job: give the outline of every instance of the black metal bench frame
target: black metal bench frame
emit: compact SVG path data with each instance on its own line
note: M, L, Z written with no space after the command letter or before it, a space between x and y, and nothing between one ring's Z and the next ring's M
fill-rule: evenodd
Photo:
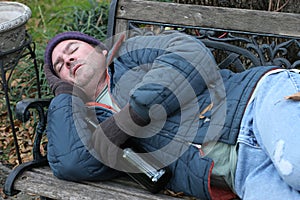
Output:
M288 13L272 13L268 12L237 9L209 7L209 6L188 5L147 1L141 0L112 0L110 9L107 35L111 46L120 33L127 31L127 37L132 37L138 35L151 35L160 33L165 30L173 29L193 35L205 43L211 50L215 56L218 64L220 68L227 68L234 71L239 72L246 70L251 67L275 65L287 68L297 68L300 64L300 15ZM30 110L33 109L37 111L40 120L37 125L33 150L33 161L21 164L14 169L7 178L5 185L5 193L10 196L19 192L19 189L14 187L15 181L19 179L24 171L40 166L47 166L47 160L46 155L42 155L40 150L41 146L41 140L44 134L47 121L47 107L52 99L26 99L19 102L16 106L17 118L24 122L30 119ZM279 23L281 30L276 27ZM212 17L213 23L208 19ZM235 21L230 24L230 20Z

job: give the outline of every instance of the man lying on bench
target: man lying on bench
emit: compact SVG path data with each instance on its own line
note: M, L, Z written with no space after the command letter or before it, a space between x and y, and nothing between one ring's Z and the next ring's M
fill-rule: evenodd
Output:
M156 36L137 36L124 41L122 36L110 52L103 43L92 37L78 32L65 32L57 35L49 42L45 52L45 63L44 70L49 84L55 96L49 107L47 132L48 140L48 158L51 169L58 178L75 181L88 180L108 180L125 174L144 173L155 183L157 181L151 171L152 166L159 166L170 174L160 189L166 189L203 199L228 199L239 197L243 199L300 199L300 157L296 155L296 148L300 145L299 106L297 92L299 92L300 76L298 72L286 70L276 67L255 67L240 73L235 73L226 69L219 69L210 51L202 42L191 36L172 31ZM135 168L128 168L134 161L138 166L143 160L139 158L150 158L150 162ZM137 150L131 160L127 158L128 148Z

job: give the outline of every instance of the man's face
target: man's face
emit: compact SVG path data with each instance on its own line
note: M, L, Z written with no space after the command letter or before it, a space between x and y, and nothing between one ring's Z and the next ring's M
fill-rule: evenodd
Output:
M59 43L53 50L52 55L52 59L53 67L58 76L62 79L75 84L85 90L96 89L99 79L106 70L106 57L107 51L103 50L101 53L88 43L78 40L66 40Z

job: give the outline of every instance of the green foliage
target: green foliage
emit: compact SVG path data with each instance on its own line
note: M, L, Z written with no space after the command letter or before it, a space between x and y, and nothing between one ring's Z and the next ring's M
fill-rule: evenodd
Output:
M39 78L41 86L41 93L43 98L52 97L52 94L45 79L42 68L43 68L43 64L44 52L47 42L58 33L65 31L80 31L92 35L101 40L105 39L106 35L109 5L110 1L108 0L84 0L86 1L78 0L28 0L30 1L20 0L19 2L29 6L33 14L26 25L28 33L32 36L33 41L35 45L35 49L36 59L39 71ZM12 109L16 103L16 102L24 98L38 98L36 79L36 73L34 69L33 59L28 56L21 60L16 68L13 72L9 82L10 92L10 100ZM0 93L0 114L6 112L6 105L3 90Z
M71 22L63 25L61 29L68 31L79 31L93 36L98 39L103 41L106 37L107 31L107 26L108 16L109 4L106 2L101 2L101 3L93 1L90 0L90 8L86 9L81 9L77 7L74 8L74 11L71 16L72 20Z

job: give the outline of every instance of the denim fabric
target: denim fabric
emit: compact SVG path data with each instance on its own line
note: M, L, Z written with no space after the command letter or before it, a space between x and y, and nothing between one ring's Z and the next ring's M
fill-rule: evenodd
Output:
M300 101L285 100L284 97L300 91L300 74L286 70L276 73L274 73L264 77L260 82L254 94L254 98L249 102L242 121L241 128L238 139L238 146L239 144L237 167L235 179L235 189L240 198L247 200L253 199L257 200L264 199L280 200L285 199L291 200L296 199L300 199L300 155L299 151L300 143Z

